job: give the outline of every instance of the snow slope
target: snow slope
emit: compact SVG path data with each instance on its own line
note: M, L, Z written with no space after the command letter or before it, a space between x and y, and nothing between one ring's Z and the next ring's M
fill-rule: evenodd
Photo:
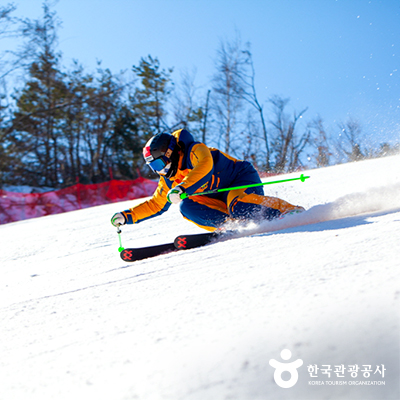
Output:
M136 201L102 206L0 226L0 399L94 399L98 400L159 399L400 399L399 380L400 289L399 285L400 225L400 156L386 158L308 171L310 179L265 187L265 192L304 206L309 210L300 215L247 228L253 235L129 264L119 260L117 234L109 221L112 213L125 209ZM176 206L162 216L138 225L123 228L122 240L125 247L167 242L178 234L198 232L198 228L180 217ZM286 389L276 385L270 359L281 361L280 354L284 348L292 351L292 360L302 359L297 385ZM347 369L344 378L329 377L319 369L316 377L310 377L309 365L324 366L372 365L370 381L385 382L379 386L351 384L366 380L359 375L353 379ZM315 384L329 380L347 382L339 385ZM384 377L375 369L383 364ZM291 375L287 372L281 376L287 381Z

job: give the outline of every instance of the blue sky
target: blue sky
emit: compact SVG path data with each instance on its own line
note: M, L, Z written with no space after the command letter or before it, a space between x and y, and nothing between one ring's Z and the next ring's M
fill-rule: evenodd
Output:
M79 60L89 72L95 69L96 60L102 60L102 65L116 72L129 69L149 54L159 59L163 68L174 67L173 79L178 82L181 71L197 68L196 84L207 90L214 68L215 54L221 40L233 40L237 30L243 42L251 42L256 74L256 82L259 99L265 102L274 94L291 98L292 111L310 107L304 117L307 122L319 114L331 128L351 117L358 119L362 124L365 132L381 141L400 139L400 0L147 0L59 0L53 7L62 22L59 47L63 54L63 65L67 67L73 58ZM17 15L35 19L42 15L42 2L38 0L16 0Z

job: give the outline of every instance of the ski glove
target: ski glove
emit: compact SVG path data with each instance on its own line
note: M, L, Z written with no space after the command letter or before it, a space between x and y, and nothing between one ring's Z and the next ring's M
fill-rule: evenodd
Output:
M118 228L119 226L127 224L126 223L126 219L124 215L122 213L118 212L119 213L116 213L112 216L111 221L112 225Z
M168 202L175 204L177 204L181 202L182 201L181 194L185 193L184 189L182 187L178 186L175 187L168 192L167 197Z

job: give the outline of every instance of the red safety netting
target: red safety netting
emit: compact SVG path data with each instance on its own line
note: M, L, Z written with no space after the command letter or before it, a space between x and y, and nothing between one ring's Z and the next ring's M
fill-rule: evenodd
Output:
M140 177L138 179L130 181L113 180L98 184L88 184L90 185L77 184L64 189L42 193L17 193L0 190L0 224L3 224L16 221L69 211L86 208L94 206L151 196L157 187L157 182Z

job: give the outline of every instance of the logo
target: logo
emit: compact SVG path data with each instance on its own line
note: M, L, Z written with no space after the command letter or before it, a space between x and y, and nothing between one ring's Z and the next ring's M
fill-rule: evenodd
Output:
M172 154L172 149L169 148L166 152L165 155L165 157L170 158Z
M278 361L274 359L270 359L269 364L275 369L274 376L275 383L279 386L283 388L290 388L294 386L297 382L299 378L297 368L303 365L303 361L300 359L290 362L286 362L286 363ZM291 351L287 349L283 349L280 354L281 358L286 361L291 359L292 355ZM285 380L281 377L283 372L289 372L290 376L289 380Z
M152 155L151 156L150 146L145 146L143 149L143 157L144 157L146 162L149 162L153 160L154 159Z
M187 244L187 240L186 237L180 237L177 239L177 243L176 243L178 248L181 249L185 249Z
M360 365L356 364L307 364L307 371L310 378L307 385L316 386L324 385L329 386L345 386L372 385L377 386L386 385L386 381L382 379L385 375L387 369L384 364L364 364ZM298 382L299 376L297 369L303 365L303 360L299 359L289 362L292 356L291 350L285 349L280 352L281 359L288 362L281 362L271 358L268 363L275 369L274 374L275 383L282 388L291 388Z
M346 364L348 365L340 364L337 365L325 364L320 365L316 364L311 364L307 366L308 373L311 379L308 383L310 385L384 385L386 384L384 380L380 380L379 378L384 378L386 369L384 364L377 365L367 364L357 365L359 364Z
M132 260L133 254L132 255L132 250L124 250L122 253L123 260L128 261Z

